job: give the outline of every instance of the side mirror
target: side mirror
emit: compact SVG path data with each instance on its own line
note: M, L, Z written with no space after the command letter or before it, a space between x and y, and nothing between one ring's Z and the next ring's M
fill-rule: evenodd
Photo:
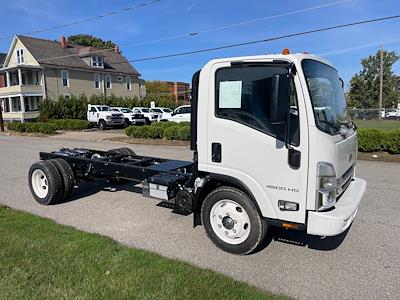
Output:
M270 93L270 118L272 124L283 124L286 122L288 113L290 108L289 89L290 83L289 78L289 74L285 74L281 75L276 74L272 76L271 88Z
M344 89L344 82L342 78L339 78L339 79L341 83L342 89Z

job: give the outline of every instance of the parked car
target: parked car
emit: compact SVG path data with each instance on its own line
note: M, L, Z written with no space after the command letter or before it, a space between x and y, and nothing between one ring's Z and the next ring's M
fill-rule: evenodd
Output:
M391 110L386 110L386 118L391 119L400 119L400 109L395 109Z
M103 105L92 105L88 104L87 120L93 125L97 125L100 130L105 130L107 126L112 127L122 126L124 122L124 114L113 111L107 106Z
M184 105L176 108L171 115L171 117L167 118L168 121L181 122L190 122L191 116L191 106L189 105Z
M145 123L148 124L149 124L154 121L156 121L160 118L161 114L157 113L151 111L150 108L142 107L135 107L133 108L132 109L133 113L138 114L143 114L145 119Z
M158 118L158 121L166 120L172 116L173 110L169 108L159 107L154 107L156 108L151 108L150 110L155 113L161 114L161 116L162 117Z
M135 125L140 125L145 124L145 118L143 114L139 113L134 113L131 109L123 107L111 107L110 109L114 111L122 113L124 116L124 123L125 127L126 127L132 124Z

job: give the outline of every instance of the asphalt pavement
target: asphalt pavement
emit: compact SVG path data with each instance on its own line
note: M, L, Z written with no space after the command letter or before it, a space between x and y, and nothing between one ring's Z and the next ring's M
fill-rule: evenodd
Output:
M202 227L192 228L192 217L173 214L171 210L158 206L159 201L145 198L135 192L135 187L129 185L115 186L116 191L107 191L108 184L103 181L81 184L74 192L70 201L52 206L43 206L36 203L29 191L27 176L30 165L37 160L39 151L50 151L65 147L83 147L105 150L125 146L109 142L56 138L44 138L0 135L0 203L21 210L52 219L56 222L110 237L123 244L152 251L167 257L178 259L205 268L209 268L274 293L279 293L302 299L399 299L400 281L400 165L395 163L358 161L357 175L367 180L368 186L356 219L348 231L338 237L321 239L301 233L275 229L270 231L263 250L248 256L237 256L226 253L215 247L207 237ZM139 154L169 158L191 160L192 154L187 147L128 145Z

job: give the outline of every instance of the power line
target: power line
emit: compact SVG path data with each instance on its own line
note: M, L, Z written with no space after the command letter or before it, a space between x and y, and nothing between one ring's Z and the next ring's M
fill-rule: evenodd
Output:
M201 34L237 27L254 23L268 20L281 17L287 16L319 9L350 2L355 0L343 0L339 1L298 10L279 14L250 20L245 21L237 23L220 26L199 31L185 34L176 35L168 37L152 40L134 44L129 44L123 45L120 47L128 47L145 45L164 41L182 38L188 37L197 36ZM41 61L66 58L80 55L78 54L70 54L61 56L43 58L37 61ZM87 53L89 54L94 53L100 53L110 51L115 49L113 48L106 48L108 49L95 50Z
M104 14L86 18L86 19L76 21L69 23L64 24L37 30L30 32L23 33L23 35L31 35L35 34L63 28L88 22L107 17L127 12L128 11L133 10L140 7L151 5L157 2L159 2L162 0L153 0L149 1L138 4L118 10L105 13ZM0 36L0 40L3 39L11 38L15 35L10 35L6 36Z
M400 15L393 15L395 16L390 16L379 18L366 20L327 27L311 30L300 32L294 33L268 38L239 43L216 47L202 49L184 52L170 54L150 57L137 59L127 60L128 61L114 63L114 64L130 62L136 62L154 60L188 55L219 50L255 44L274 41L277 40L294 37L315 33L353 26L371 23L389 20L393 19L400 18Z
M328 7L340 4L342 4L354 1L355 0L344 0L307 8L294 11L290 12L282 13L275 15L253 19L237 23L220 26L194 32L183 34L166 37L158 39L151 40L138 43L124 45L124 47L131 46L138 46L150 44L165 41L188 37L197 36L201 34L233 28L241 26L260 22L273 19L292 15L310 11Z

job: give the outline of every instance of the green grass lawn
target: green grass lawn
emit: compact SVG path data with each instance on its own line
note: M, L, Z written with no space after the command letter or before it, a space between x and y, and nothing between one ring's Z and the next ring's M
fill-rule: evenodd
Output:
M155 254L122 246L107 238L79 231L72 228L57 224L50 220L24 213L0 206L0 299L146 299L285 299L281 296L273 296L248 285L234 280L212 271L198 268L188 264L164 258Z
M386 130L399 129L400 129L400 120L354 120L354 122L357 126L359 128L370 128Z

